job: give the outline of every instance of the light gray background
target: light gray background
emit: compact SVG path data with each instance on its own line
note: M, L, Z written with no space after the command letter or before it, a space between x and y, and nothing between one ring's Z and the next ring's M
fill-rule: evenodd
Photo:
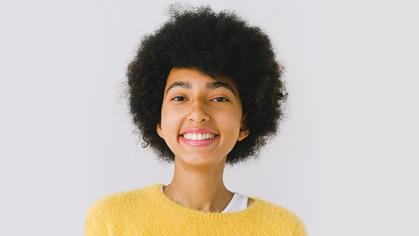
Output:
M419 235L418 222L418 148L419 119L418 102L418 62L419 58L418 7L413 1L373 1L369 0L335 1L192 1L190 5L210 4L214 9L234 9L252 24L259 26L269 34L279 58L287 68L285 76L290 94L286 121L282 124L280 133L262 152L260 161L226 169L225 183L232 190L260 197L286 207L300 216L310 235ZM133 56L142 36L155 30L167 19L166 9L170 1L0 1L0 106L1 112L0 121L0 235L82 235L87 208L95 201L110 193L132 189L158 182L169 183L173 167L157 162L152 152L142 150L134 131L123 94L126 66Z

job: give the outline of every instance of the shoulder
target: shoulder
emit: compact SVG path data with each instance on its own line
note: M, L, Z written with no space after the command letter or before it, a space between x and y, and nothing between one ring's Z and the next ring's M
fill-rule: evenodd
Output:
M138 222L146 222L147 212L151 211L154 206L151 202L153 197L150 190L154 190L149 186L144 187L144 188L122 191L109 194L97 200L88 208L85 223L85 236L109 235L116 227L121 227L136 228L132 225Z
M115 213L121 212L121 210L127 209L132 209L133 206L148 202L147 200L151 197L147 194L151 188L151 185L141 188L128 190L116 192L109 194L94 201L92 205L88 208L88 216L97 215L111 215Z
M278 222L281 227L287 228L289 232L293 232L292 236L293 235L303 236L307 235L306 232L305 226L303 222L297 213L283 206L263 199L252 197L254 201L258 201L263 207L264 211L264 217L266 221L274 223Z
M119 205L128 204L139 201L144 200L151 197L151 193L152 193L154 188L156 188L157 184L151 184L153 185L148 185L141 188L132 189L123 191L114 192L107 195L101 198L100 198L94 202L93 206L100 207L106 207L111 206L116 204Z

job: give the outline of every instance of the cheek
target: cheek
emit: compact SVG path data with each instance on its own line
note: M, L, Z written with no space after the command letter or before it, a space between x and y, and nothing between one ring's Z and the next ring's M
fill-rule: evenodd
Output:
M162 128L168 131L172 131L177 129L182 118L182 116L179 110L166 108L163 108L162 111L161 116L161 120Z
M220 127L223 127L223 129L229 131L228 133L238 133L240 128L240 118L239 114L233 114L229 113L231 114L220 116L218 117L217 122Z

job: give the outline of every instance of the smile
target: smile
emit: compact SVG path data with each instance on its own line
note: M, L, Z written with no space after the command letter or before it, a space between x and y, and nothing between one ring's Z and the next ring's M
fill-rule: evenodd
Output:
M182 135L185 139L192 140L201 140L212 139L217 134L207 133L185 133Z
M185 137L182 135L179 136L180 141L190 146L198 147L207 146L219 140L219 135L211 135L195 136L191 136L185 135Z

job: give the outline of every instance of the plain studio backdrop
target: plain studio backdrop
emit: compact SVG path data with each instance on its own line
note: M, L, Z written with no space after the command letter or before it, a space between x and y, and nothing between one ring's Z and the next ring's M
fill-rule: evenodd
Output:
M225 170L225 185L232 190L258 196L294 211L304 222L309 234L314 236L355 235L419 235L418 221L419 203L418 179L419 87L418 59L419 52L418 7L414 1L296 1L204 1L180 2L184 5L199 6L207 3L216 10L233 9L251 24L258 26L270 36L279 60L286 66L285 79L290 93L286 120L281 124L279 134L262 150L260 159ZM174 166L158 162L151 151L142 149L129 115L124 89L126 67L144 34L152 33L168 19L167 8L172 1L42 1L1 1L0 6L0 142L0 235L82 235L87 208L95 201L111 193L138 188L155 182L169 183Z

